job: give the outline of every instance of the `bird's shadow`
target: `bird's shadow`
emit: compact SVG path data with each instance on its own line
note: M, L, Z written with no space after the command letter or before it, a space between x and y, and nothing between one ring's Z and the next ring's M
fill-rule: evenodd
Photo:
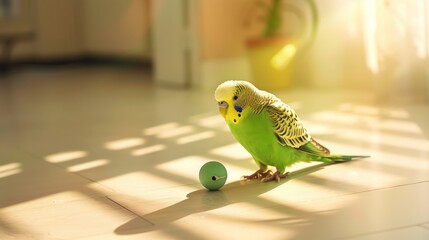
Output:
M237 181L226 184L221 190L217 191L197 190L186 195L187 199L162 209L135 218L125 223L114 230L114 233L118 235L125 235L143 233L157 229L157 226L164 226L189 215L224 207L231 204L243 202L250 202L260 195L278 187L293 179L315 172L330 164L328 163L323 163L298 170L290 173L289 177L280 181L279 183L275 182L262 183L258 181ZM142 222L148 222L152 223L152 226L142 227Z

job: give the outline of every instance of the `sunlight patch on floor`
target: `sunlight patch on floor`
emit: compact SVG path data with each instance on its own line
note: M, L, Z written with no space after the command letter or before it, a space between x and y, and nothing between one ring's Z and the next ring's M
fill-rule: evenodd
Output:
M350 129L345 129L341 130L341 134L337 137L344 139L358 139L365 140L375 146L378 145L386 145L394 147L403 148L419 151L423 149L429 149L429 140L422 138L418 138L398 135L396 134L391 134L379 132L372 132L368 133L367 131L348 128Z
M152 153L158 152L163 150L167 147L165 145L161 144L157 144L155 145L154 145L142 148L136 149L131 152L131 155L136 156L141 156L146 155Z
M178 127L180 125L176 122L172 122L164 124L163 124L152 127L147 128L143 130L143 134L149 136L156 135L170 130Z
M413 122L404 120L389 119L372 116L366 116L353 113L347 113L332 111L322 111L324 112L315 113L311 119L322 124L327 123L337 124L335 123L350 125L357 125L360 127L364 127L372 129L388 130L392 131L408 133L416 134L420 134L421 130L417 124Z
M62 152L54 154L49 155L45 157L45 160L51 163L59 163L77 159L85 157L88 153L85 151L71 151L67 152Z
M73 197L81 200L74 201L60 202L55 202L53 195L49 195L38 199L27 201L25 204L34 206L32 208L28 208L24 211L15 211L9 215L9 220L28 232L32 233L31 236L37 239L44 239L49 238L60 239L79 239L83 237L104 233L106 227L112 229L134 217L135 215L127 211L105 198L94 199L86 196L82 196L79 192L68 192L68 196L79 195ZM45 206L35 207L34 201L49 203Z
M373 106L361 105L356 104L352 103L343 103L337 108L341 111L348 111L357 113L361 114L370 115L379 115L380 111L380 109L376 107Z
M26 201L3 207L1 210L4 213L20 211L21 210L26 211L27 209L44 207L59 204L65 203L71 201L80 200L88 197L87 196L78 191L72 191L64 190L64 191L42 196L37 198L29 199Z
M227 183L229 182L236 181L240 180L241 176L244 174L250 173L248 169L239 167L229 164L226 162L221 161L200 156L187 156L185 157L169 161L159 165L155 168L175 174L188 179L192 179L197 182L199 182L199 172L201 167L206 163L210 161L217 161L224 165L227 171L228 176L227 179Z
M336 126L332 126L327 124L322 124L316 121L301 120L302 123L311 134L311 136L318 138L316 137L319 135L331 135L335 133Z
M0 168L0 178L2 178L17 174L21 172L22 172L21 165L21 163L8 163L10 164L1 165Z
M230 158L238 160L242 160L252 158L252 156L238 143L235 143L217 148L211 150L210 153L216 155L223 157Z
M177 144L185 144L202 140L211 138L215 136L215 132L213 131L203 131L205 132L198 133L191 135L179 138L177 141Z
M385 151L380 151L376 149L372 148L369 149L365 147L361 146L353 146L349 144L341 143L335 141L331 141L322 139L320 142L325 145L330 147L332 149L341 149L341 152L337 152L338 150L332 153L346 154L355 155L357 154L370 155L370 158L366 159L356 160L359 161L365 161L377 163L381 163L399 168L409 169L414 171L417 170L424 170L429 169L429 161L425 156L417 157L403 155L390 153Z
M145 143L145 140L141 138L124 138L126 139L122 139L109 142L105 143L104 147L110 150L121 150L130 148L142 145Z
M335 186L336 184L340 184L347 187L350 191L357 191L367 189L389 186L395 185L403 181L406 176L405 175L397 174L396 172L382 171L373 165L371 161L375 161L372 159L370 160L366 160L368 164L367 164L365 168L346 163L328 167L323 171L315 173L315 176L324 180L324 185L329 186ZM361 160L354 160L357 161L366 161L363 159Z
M374 125L375 128L383 130L387 130L401 132L406 133L421 134L422 132L419 126L415 123L416 122L391 119L383 119L385 120L375 122Z
M423 172L424 171L429 171L429 162L428 158L424 156L418 157L409 156L396 154L385 152L377 152L373 154L373 158L375 158L377 162L397 167L397 168L406 170L407 169L415 171ZM429 172L426 173L429 175Z
M177 172L171 172L172 176L169 178L164 177L148 172L129 172L121 175L98 181L101 184L109 187L113 189L117 192L123 194L140 195L144 195L144 200L157 200L160 196L155 193L157 192L164 195L170 196L174 196L176 189L180 189L177 186L182 184L179 182L174 180L174 176ZM164 190L167 188L171 189L167 191ZM194 190L194 188L188 188Z
M377 119L373 116L364 116L350 113L346 113L329 110L318 112L312 115L311 120L333 123L338 123L351 125L352 124L356 124L362 121L373 121Z
M213 128L219 129L222 130L227 130L227 126L224 119L218 114L214 114L216 115L207 116L202 118L191 117L190 120L198 125L202 127Z
M212 161L214 160L206 158L205 157L195 156L188 156L181 158L172 160L161 164L155 167L158 169L178 175L188 179L191 179L197 182L199 181L199 172L200 168L207 162Z
M323 133L330 133L332 134L340 132L334 129L340 128L344 129L357 128L366 129L367 131L372 130L383 130L393 132L400 134L421 134L422 132L419 126L414 122L401 120L391 119L379 119L375 117L366 117L362 118L359 116L353 116L349 114L342 114L342 117L338 118L332 117L318 115L310 121L304 121L309 130L312 130L311 133L316 134L312 131L319 131ZM337 122L338 124L345 124L342 126L338 126ZM346 120L342 123L341 119ZM346 126L350 124L350 128Z
M338 110L343 111L352 112L360 114L383 116L394 118L405 119L409 118L409 114L406 110L398 108L381 108L372 106L364 105L353 103L342 103L338 108Z
M176 128L172 128L166 131L161 132L156 136L162 139L171 138L186 134L196 131L194 126L187 125L185 126L178 127Z
M74 165L66 168L70 172L77 172L87 170L94 168L100 167L101 166L106 165L111 161L107 159L98 159L100 160L95 160L87 162L80 164Z

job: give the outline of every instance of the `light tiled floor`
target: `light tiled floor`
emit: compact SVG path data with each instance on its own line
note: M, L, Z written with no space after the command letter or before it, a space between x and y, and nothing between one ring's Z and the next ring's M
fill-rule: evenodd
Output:
M94 66L90 67L61 67L53 69L31 69L0 77L0 239L250 239L429 239L429 122L429 105L421 103L377 104L369 92L338 90L290 90L276 93L279 97L294 107L314 137L335 153L354 154L370 154L371 158L333 165L299 164L292 167L292 177L279 183L239 182L240 176L254 172L257 168L250 157L234 140L218 115L212 92L158 87L150 83L150 74L136 69ZM227 184L219 192L207 192L198 182L198 169L209 160L221 161L226 167L229 173Z

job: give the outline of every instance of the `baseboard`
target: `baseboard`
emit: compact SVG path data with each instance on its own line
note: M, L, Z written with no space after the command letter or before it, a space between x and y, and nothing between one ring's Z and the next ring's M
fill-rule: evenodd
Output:
M23 63L31 64L54 65L76 63L122 63L127 64L127 63L131 64L138 63L138 64L143 63L149 64L152 62L148 59L144 59L135 57L124 57L102 56L78 56L76 57L60 57L45 59L34 58L30 58L18 60L13 62L13 64L25 64Z

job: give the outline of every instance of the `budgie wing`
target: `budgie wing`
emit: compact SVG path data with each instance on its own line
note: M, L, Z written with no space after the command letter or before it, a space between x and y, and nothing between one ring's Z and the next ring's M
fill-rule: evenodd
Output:
M309 135L307 131L299 120L297 115L294 110L284 103L280 101L275 102L270 104L266 108L273 125L274 132L280 144L289 146L302 151L312 154L322 156L328 156L330 153L328 149L317 142Z

